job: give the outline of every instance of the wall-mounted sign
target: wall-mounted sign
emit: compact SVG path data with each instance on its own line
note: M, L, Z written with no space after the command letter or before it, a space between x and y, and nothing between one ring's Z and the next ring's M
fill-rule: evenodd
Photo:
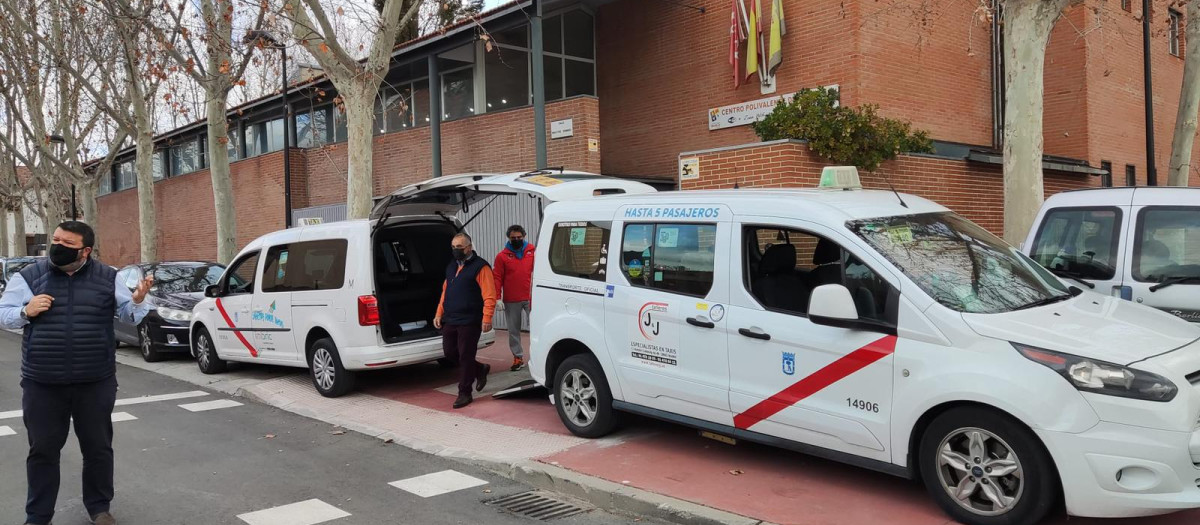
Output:
M787 94L736 104L713 108L708 111L708 126L710 131L752 124L762 119L772 112L775 106L783 99L790 99L797 94L793 92ZM831 85L824 88L838 90L838 85Z
M573 119L563 119L565 120L551 121L551 139L559 139L573 136Z
M599 143L598 139L592 138L588 138L588 148L589 152L599 152Z
M689 157L687 158L680 158L679 163L679 174L680 180L693 180L699 178L700 174L699 157Z

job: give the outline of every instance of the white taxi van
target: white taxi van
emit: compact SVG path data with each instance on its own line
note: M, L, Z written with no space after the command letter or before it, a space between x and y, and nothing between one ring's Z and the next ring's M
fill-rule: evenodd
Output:
M1100 188L1063 192L1050 197L1043 205L1023 247L1026 254L1059 276L1102 294L1111 295L1163 310L1193 323L1200 323L1200 188L1164 187L1128 187L1124 188Z
M562 422L575 435L599 438L612 430L621 411L667 420L738 439L767 443L905 477L919 477L946 513L966 524L1030 524L1042 519L1063 496L1069 513L1080 516L1143 516L1200 506L1200 328L1157 310L1073 288L989 232L935 203L915 196L860 189L855 169L837 168L823 173L822 189L698 191L600 198L546 208L534 276L530 369L537 382L548 387Z
M451 239L490 202L475 206L483 199L524 194L548 202L603 194L652 192L652 186L598 175L558 171L499 175L473 174L444 177L403 188L379 202L369 218L293 228L264 235L242 249L217 283L206 290L206 298L194 307L190 331L192 353L204 374L224 372L228 361L309 368L314 387L323 395L334 398L352 390L356 372L427 362L443 356L440 333L432 326L451 253ZM480 346L494 343L493 331L482 335Z

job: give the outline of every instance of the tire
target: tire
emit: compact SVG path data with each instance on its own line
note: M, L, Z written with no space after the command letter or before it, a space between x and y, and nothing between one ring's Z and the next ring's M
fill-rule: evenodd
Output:
M564 425L575 435L586 438L600 438L610 433L617 425L617 416L612 407L613 399L606 377L600 365L591 354L578 354L567 358L558 368L555 374L553 390L556 409Z
M976 407L963 407L949 410L933 420L920 439L919 466L923 482L933 498L947 514L965 525L1031 525L1039 522L1056 506L1060 491L1060 482L1050 457L1038 439L1027 427L1010 417L997 411ZM965 497L956 497L959 488L966 490ZM1007 473L997 476L1003 468Z
M154 348L154 343L150 336L148 325L143 322L138 328L139 337L138 342L142 356L144 361L152 363L162 361L165 357L161 352Z
M195 329L197 333L193 340L193 353L197 361L200 371L207 375L222 373L227 369L227 363L218 356L213 340L205 328L201 326Z
M333 341L327 337L314 342L309 352L309 362L310 376L317 391L324 397L335 398L344 395L353 389L355 381L355 374L343 367L339 354Z

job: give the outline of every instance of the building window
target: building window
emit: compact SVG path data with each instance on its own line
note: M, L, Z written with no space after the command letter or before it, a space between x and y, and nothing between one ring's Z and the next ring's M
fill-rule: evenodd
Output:
M162 180L166 176L165 161L165 153L162 149L154 152L152 156L152 172L153 180L156 181Z
M120 163L116 168L116 185L113 191L120 191L136 187L137 179L133 160Z
M1121 0L1121 8L1126 11L1128 12L1132 12L1132 4L1131 0Z
M98 195L105 195L110 194L113 190L113 179L112 172L106 172L108 176L103 176L99 178L97 190Z
M580 9L576 9L545 19L543 23L545 59L545 91L547 101L581 95L595 95L595 66L594 21L592 15Z
M1131 187L1137 185L1136 167L1133 165L1129 165L1127 164L1125 169L1126 177L1126 185Z
M485 55L485 66L486 111L495 111L528 105L531 99L530 84L530 54L526 50L501 45Z
M252 157L275 151L281 150L283 146L283 139L284 127L282 118L256 123L246 127L246 151L247 157Z
M443 120L453 120L476 114L474 80L475 52L476 44L469 44L441 54L437 57L441 80Z
M178 176L196 171L201 168L201 154L197 139L188 141L171 147L169 151L170 159L170 169L169 176Z
M311 148L334 142L334 128L330 126L332 106L325 106L308 111L299 111L293 115L295 130L294 138L296 146L300 148Z
M1182 14L1172 8L1169 12L1168 36L1170 53L1175 56L1181 56L1181 28Z
M1101 175L1101 183L1103 187L1112 187L1113 183L1112 174L1112 163L1109 161L1101 161L1101 168L1105 173Z

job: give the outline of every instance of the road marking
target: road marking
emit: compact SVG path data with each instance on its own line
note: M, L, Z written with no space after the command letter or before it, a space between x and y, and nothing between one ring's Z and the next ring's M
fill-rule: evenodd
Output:
M115 412L111 414L111 421L115 423L115 422L119 422L137 420L138 418L126 412Z
M489 482L452 470L444 471L389 483L392 486L419 496L425 498L444 494L487 484Z
M11 427L7 426L0 426L0 437L16 435L16 433Z
M211 401L179 405L179 407L192 412L199 412L233 407L242 406L242 403L236 401L225 399Z
M134 398L120 399L115 402L115 406L124 406L148 403L199 397L210 395L202 391L190 391L177 393L136 397ZM22 417L23 413L20 409L12 411L0 412L0 420L18 418Z
M200 391L190 391L171 394L154 395L144 396L133 398L117 400L115 406L124 406L148 403L200 397L210 395L206 392Z
M350 516L351 514L318 499L311 499L305 501L239 515L237 517L244 522L250 525L312 525Z
M735 427L745 430L793 405L877 361L894 353L897 337L892 335L887 335L838 359L769 398L760 402L734 417Z

